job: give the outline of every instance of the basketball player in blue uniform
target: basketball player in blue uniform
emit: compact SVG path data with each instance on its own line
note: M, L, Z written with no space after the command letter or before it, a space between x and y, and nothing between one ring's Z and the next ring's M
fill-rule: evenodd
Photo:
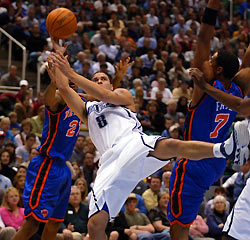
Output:
M166 164L169 158L178 155L195 160L212 157L233 159L236 156L245 157L236 145L237 141L240 146L245 146L249 139L249 135L246 130L246 126L237 125L234 130L230 138L222 144L217 144L194 141L183 141L175 139L168 139L157 136L148 136L142 132L141 126L136 117L135 112L135 107L132 95L128 90L119 88L114 90L112 86L111 81L105 73L99 72L94 75L91 81L77 74L71 68L66 57L59 52L57 54L53 54L55 66L61 70L56 72L57 87L70 108L79 116L79 118L88 124L89 132L90 136L98 151L101 153L100 164L97 175L91 194L88 228L89 235L91 240L101 240L106 239L105 230L108 221L112 219L116 216L123 204L126 198L140 180L151 174ZM74 82L78 85L88 94L89 94L99 101L85 103L81 101L80 97L68 86L68 79ZM213 158L213 164L217 164L217 160Z
M41 144L38 148L40 154L31 160L27 172L25 183L25 188L23 194L23 198L25 210L25 216L26 220L13 239L16 240L28 240L33 234L37 232L40 222L46 223L42 236L43 240L56 239L56 234L61 223L64 220L65 212L67 208L71 185L71 175L70 170L66 163L71 155L80 130L81 121L68 107L58 91L56 87L55 79L51 77L51 81L45 92L45 118L42 135ZM54 48L63 52L65 49L54 44ZM71 87L76 87L74 83Z
M171 225L170 229L171 239L176 240L188 240L189 227L195 219L197 214L205 192L224 172L226 165L226 159L223 159L215 164L213 158L208 158L197 162L186 158L181 158L176 162L171 175L169 188L170 190L170 199L167 212ZM210 41L214 34L214 27L216 20L217 13L220 4L220 0L209 0L207 7L205 10L198 38L197 47L194 59L194 66L204 72L207 81L216 88L235 96L243 98L242 90L231 80L238 71L239 67L239 63L237 57L226 51L220 51L214 54L209 61L210 49ZM196 140L214 143L225 141L229 133L229 129L233 122L237 113L205 93L198 87L194 83L194 90L191 103L189 107L185 122L184 136L184 140Z

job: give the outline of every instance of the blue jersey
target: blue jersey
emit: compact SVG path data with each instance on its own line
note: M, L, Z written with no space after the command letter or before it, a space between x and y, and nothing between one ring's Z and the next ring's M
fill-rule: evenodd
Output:
M237 113L227 107L215 99L205 93L197 105L188 109L188 111L185 123L184 136L184 140L196 140L214 143L222 142L228 137L229 129L233 122L235 118ZM217 80L214 82L213 86L223 91L239 97L243 97L241 90L232 82L229 90L226 90L221 82Z
M41 144L38 148L38 150L42 155L51 157L52 158L59 158L66 161L70 158L78 136L80 129L81 124L81 120L70 110L68 106L66 106L59 112L54 113L50 111L48 107L45 107L45 119L43 127L42 135Z
M199 161L191 161L188 159L181 158L176 162L170 179L169 188L171 193L167 211L169 219L171 223L176 222L189 226L195 219L199 209L200 205L203 200L203 195L208 188L223 174L226 166L226 159L210 158L203 159ZM235 118L237 113L233 111L207 94L204 94L197 105L189 108L185 122L184 137L185 140L197 140L214 143L219 143L224 141L228 137L229 129ZM217 80L213 84L214 87L238 97L242 97L242 91L233 83L232 83L229 90L226 90L221 82Z

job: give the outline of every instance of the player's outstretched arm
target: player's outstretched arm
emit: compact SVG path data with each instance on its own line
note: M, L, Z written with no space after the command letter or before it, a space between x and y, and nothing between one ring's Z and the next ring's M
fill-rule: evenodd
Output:
M209 60L210 52L210 42L214 35L214 27L216 23L217 16L217 12L219 8L220 4L220 0L209 0L208 4L203 16L201 25L200 30L198 36L197 46L195 51L194 60L194 67L199 69L205 73L207 81L211 80L213 74L211 74L208 60ZM202 96L204 92L194 84L194 89L192 97L192 104L193 106L197 104Z
M99 86L97 83L93 82L86 78L76 73L70 66L68 62L67 57L64 57L61 53L57 52L57 54L54 54L54 60L53 58L54 63L61 71L65 76L76 84L80 87L88 94L94 98L98 100L110 103L117 105L121 105L126 106L132 110L134 111L133 105L134 106L133 98L131 94L128 90L119 88L114 91L109 90Z
M55 111L57 111L58 105L59 103L63 104L64 103L63 100L59 94L57 94L57 90L55 76L55 70L52 65L51 62L50 56L48 56L47 61L48 61L48 65L46 68L50 78L50 83L47 87L45 91L44 97L45 105L48 106L49 106L50 110Z
M85 102L83 102L79 95L71 88L69 86L68 80L64 74L58 69L56 67L55 72L56 86L57 86L59 90L59 94L58 95L62 97L67 104L70 109L84 122L87 123ZM49 74L51 70L49 68L48 70Z
M231 109L244 115L250 115L250 99L245 100L239 97L237 97L222 91L212 86L205 81L204 76L204 75L199 69L193 68L194 69L190 69L190 74L193 80L197 86L198 86L204 91L211 96Z

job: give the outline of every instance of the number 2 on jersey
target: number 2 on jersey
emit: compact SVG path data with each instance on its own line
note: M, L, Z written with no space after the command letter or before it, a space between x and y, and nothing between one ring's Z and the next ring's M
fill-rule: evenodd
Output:
M71 121L69 125L70 129L67 130L66 136L69 137L73 137L75 133L75 130L78 124L79 124L79 129L77 133L78 134L80 130L81 125L81 121L78 122L77 120L72 120L74 121Z
M215 122L219 122L218 123L213 132L210 133L210 138L214 138L218 137L218 133L221 128L226 124L229 118L229 114L217 114L215 120Z

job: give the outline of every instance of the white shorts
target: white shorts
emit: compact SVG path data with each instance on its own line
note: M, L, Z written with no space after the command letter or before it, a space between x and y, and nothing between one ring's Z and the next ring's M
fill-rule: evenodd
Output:
M102 155L100 160L101 164L100 168L98 170L91 195L89 209L89 217L90 217L101 210L106 202L109 212L110 220L116 217L128 196L132 191L138 182L152 174L167 164L169 160L163 161L153 157L148 157L149 152L154 150L157 140L159 140L160 136L149 136L136 132L130 135L132 136L125 137L119 141L119 143L108 150Z
M230 236L236 239L241 240L245 240L250 239L250 179L248 179L246 185L240 195L235 205L227 219L227 220L223 229L223 232L225 232Z

